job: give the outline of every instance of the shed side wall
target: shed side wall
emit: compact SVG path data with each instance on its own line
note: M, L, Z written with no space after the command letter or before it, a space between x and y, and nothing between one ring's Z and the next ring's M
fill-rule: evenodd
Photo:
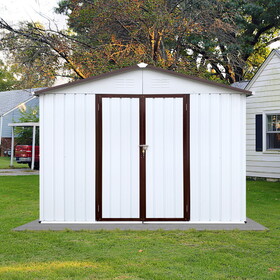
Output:
M40 166L40 220L56 222L63 221L70 222L83 221L95 221L95 118L94 107L95 109L95 100L94 95L80 94L52 94L40 96L40 122L41 126L40 143L41 148Z
M245 96L237 94L191 94L190 103L190 135L191 197L191 221L212 222L242 222L246 220L245 199L245 113Z
M269 151L257 152L255 148L255 141L256 137L255 126L255 118L256 114L262 114L266 112L276 112L280 113L280 59L278 55L274 54L252 85L251 84L250 90L255 92L256 94L247 98L247 126L246 130L247 140L247 176L255 177L280 178L280 151Z

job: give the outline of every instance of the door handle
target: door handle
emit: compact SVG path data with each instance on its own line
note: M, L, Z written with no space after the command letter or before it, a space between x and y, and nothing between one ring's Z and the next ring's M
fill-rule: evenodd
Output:
M145 144L142 144L138 146L141 148L142 154L143 159L144 157L146 152L149 146Z
M140 146L139 144L139 147L145 150L147 150L149 146L145 144L141 144Z

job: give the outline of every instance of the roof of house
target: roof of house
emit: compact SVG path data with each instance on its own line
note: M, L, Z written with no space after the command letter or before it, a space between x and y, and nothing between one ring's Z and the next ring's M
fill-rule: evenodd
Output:
M193 80L214 86L216 86L229 89L246 94L247 95L251 95L250 91L238 88L223 84L208 80L194 76L184 74L173 71L160 68L149 65L143 67L139 66L143 63L140 63L140 64L129 67L127 67L109 72L94 76L84 79L64 84L36 91L36 95L40 95L41 93L45 93L51 91L55 89L67 87L78 84L87 82L93 80L97 80L105 78L122 73L135 70L148 69L175 76L191 80Z
M280 58L280 50L276 49L273 49L268 56L259 68L253 77L246 86L246 90L250 90L251 87L257 79L261 74L264 69L270 61L274 56L275 55Z
M230 85L233 87L235 87L241 89L245 89L247 85L250 81L239 81L241 82L236 82Z
M4 91L0 92L0 116L15 108L22 103L26 102L27 101L33 97L33 93L42 88L35 88L33 89L24 89L20 90Z

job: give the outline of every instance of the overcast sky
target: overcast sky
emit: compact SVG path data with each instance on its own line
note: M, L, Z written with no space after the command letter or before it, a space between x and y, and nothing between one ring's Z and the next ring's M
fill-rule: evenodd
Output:
M0 0L0 17L1 17L10 24L15 25L21 21L38 21L42 23L47 24L48 20L43 17L46 17L52 21L56 22L60 28L66 28L65 20L64 16L58 15L54 13L54 7L56 7L59 0Z

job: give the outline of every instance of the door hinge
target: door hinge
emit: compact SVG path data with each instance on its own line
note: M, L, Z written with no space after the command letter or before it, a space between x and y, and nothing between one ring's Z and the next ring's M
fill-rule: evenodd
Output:
M98 204L97 209L98 214L100 209L100 208Z
M98 102L98 112L100 109L100 104Z
M188 111L188 104L186 104L186 111Z

